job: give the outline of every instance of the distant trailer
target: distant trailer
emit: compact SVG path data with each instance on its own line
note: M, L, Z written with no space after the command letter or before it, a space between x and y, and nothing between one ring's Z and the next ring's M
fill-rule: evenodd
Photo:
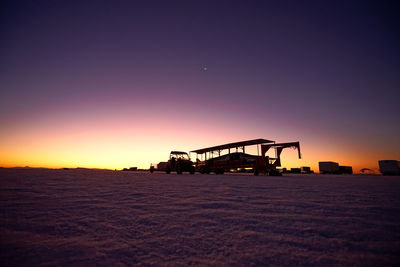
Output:
M339 166L339 173L342 174L353 174L353 171L351 166Z
M339 164L336 162L332 162L328 161L326 162L319 162L319 170L321 174L338 174L339 172Z
M310 167L306 166L302 166L304 167L301 167L301 173L306 174L308 174L313 173L313 172Z
M380 160L379 163L380 172L384 175L400 175L400 161L394 160Z

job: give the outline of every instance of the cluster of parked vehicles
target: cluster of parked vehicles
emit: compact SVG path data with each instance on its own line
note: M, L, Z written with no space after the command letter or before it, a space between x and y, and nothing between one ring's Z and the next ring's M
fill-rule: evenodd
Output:
M291 147L297 149L299 158L301 158L299 142L283 143L278 144L273 141L264 139L254 139L245 141L232 143L206 148L191 151L191 153L196 153L196 159L193 163L188 153L180 151L171 151L168 162L160 162L156 169L168 173L175 172L179 174L186 172L193 174L197 172L204 174L208 174L212 173L219 174L235 170L251 170L256 175L262 173L270 175L281 175L276 168L281 166L280 156L283 149ZM245 152L245 147L256 145L260 155L252 155ZM275 149L275 157L265 156L270 149ZM156 168L153 167L149 170L154 171ZM203 159L201 161L199 157Z

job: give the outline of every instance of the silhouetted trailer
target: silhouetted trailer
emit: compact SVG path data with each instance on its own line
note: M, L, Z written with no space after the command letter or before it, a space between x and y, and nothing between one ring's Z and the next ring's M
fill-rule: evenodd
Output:
M339 169L339 173L342 174L353 174L353 171L351 166L341 166L340 164Z
M380 160L379 163L380 172L384 175L400 175L400 161L394 160Z
M221 174L232 169L242 169L249 168L253 169L255 175L257 175L261 172L271 175L281 175L276 168L281 166L280 156L284 148L292 147L298 149L299 158L301 158L299 142L283 143L278 144L271 140L263 139L255 139L244 141L231 143L195 150L191 151L191 153L196 153L196 170L202 173L209 173L213 172L217 174ZM252 155L245 153L246 146L252 146L257 144L258 155ZM266 153L271 149L275 149L275 157L266 156ZM227 154L223 155L222 151L227 151ZM201 160L197 157L201 156Z
M308 174L313 173L313 172L310 167L306 166L302 166L301 169L301 173L306 174Z
M336 162L327 161L325 162L319 162L319 170L321 174L338 174L339 172L339 164Z

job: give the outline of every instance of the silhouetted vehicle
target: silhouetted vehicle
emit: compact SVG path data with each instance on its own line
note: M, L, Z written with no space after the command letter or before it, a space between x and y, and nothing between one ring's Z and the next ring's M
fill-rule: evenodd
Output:
M218 174L222 174L227 171L240 169L244 170L249 169L253 170L255 176L261 173L267 174L273 176L282 175L276 168L281 166L281 161L280 156L284 148L296 148L298 151L299 158L301 158L299 142L281 143L275 143L274 141L263 139L253 139L255 140L250 140L232 143L205 148L192 151L190 152L197 153L196 168L199 172L208 174L212 172ZM245 153L245 147L257 145L257 150L259 155L251 155ZM271 149L275 149L275 157L266 156L266 153ZM229 153L221 156L221 151L226 151ZM205 159L202 161L198 159L199 156ZM237 151L231 153L232 148ZM219 157L213 157L216 153ZM242 150L242 152L238 152L238 150Z
M319 170L320 174L339 174L339 164L336 162L326 161L324 162L319 162Z
M394 160L380 160L379 162L379 166L380 172L384 175L400 175L400 161Z
M340 164L339 169L339 174L353 174L353 171L351 166L341 166Z
M195 168L187 153L186 152L176 151L171 151L169 160L167 164L165 170L167 174L171 173L171 171L176 171L177 174L181 174L184 172L189 172L190 174L194 174L195 172Z
M302 166L304 167L301 167L301 173L304 174L310 174L315 172L313 171L312 171L310 167L306 166Z
M352 174L353 172L352 167L350 166L344 166L340 165L336 162L333 162L328 161L324 162L319 162L319 166L320 174Z
M373 174L374 172L374 171L368 168L364 168L360 170L362 174Z

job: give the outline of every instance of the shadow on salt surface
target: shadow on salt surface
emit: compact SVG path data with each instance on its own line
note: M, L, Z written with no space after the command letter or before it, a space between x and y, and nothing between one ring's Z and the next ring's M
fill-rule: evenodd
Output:
M194 175L178 175L127 173L108 171L69 171L33 170L28 173L1 170L1 185L0 198L1 210L0 217L2 237L0 251L1 261L7 265L96 265L128 265L132 264L157 265L267 265L394 265L399 262L399 191L400 180L393 178L384 180L377 178L343 177L339 178L311 176L274 177Z

